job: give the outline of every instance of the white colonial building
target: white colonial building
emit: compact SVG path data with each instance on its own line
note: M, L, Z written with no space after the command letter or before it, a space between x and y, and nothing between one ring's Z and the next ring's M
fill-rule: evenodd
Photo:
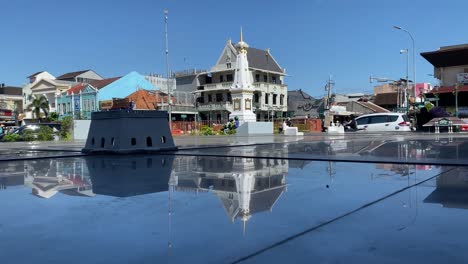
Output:
M233 85L236 78L236 65L240 52L245 52L248 63L248 74L252 83L253 99L252 106L252 110L255 115L257 120L270 120L274 117L282 117L286 115L287 111L287 86L284 81L285 73L285 69L281 68L268 49L264 50L249 47L242 39L240 42L244 48L238 48L229 40L228 40L215 65L208 71L200 73L196 71L194 74L176 75L177 83L177 90L190 90L195 92L197 96L197 108L201 120L208 120L214 123L223 123L227 121L231 113L235 111L232 96Z

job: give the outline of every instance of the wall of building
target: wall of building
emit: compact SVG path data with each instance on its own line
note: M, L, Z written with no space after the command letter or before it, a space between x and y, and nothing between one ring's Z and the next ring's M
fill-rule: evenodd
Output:
M457 82L457 74L460 73L468 72L468 65L460 65L462 66L443 67L439 68L435 68L434 72L434 76L440 80L441 82L441 86L452 86L456 84Z
M103 78L99 75L93 71L88 71L76 77L78 78L76 79L81 78L84 80L103 80Z
M76 120L74 121L73 136L74 140L86 140L87 138L90 126L91 120Z

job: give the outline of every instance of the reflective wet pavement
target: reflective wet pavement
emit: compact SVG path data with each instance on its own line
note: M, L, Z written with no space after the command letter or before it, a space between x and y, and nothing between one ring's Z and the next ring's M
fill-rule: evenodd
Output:
M406 263L410 262L455 263L466 262L468 245L463 241L468 228L464 223L468 215L468 169L462 164L465 139L452 137L445 145L429 139L381 140L381 145L376 148L371 144L376 139L326 139L283 143L279 140L266 144L211 148L194 148L164 155L98 156L46 158L0 162L0 258L3 263L206 263L298 263ZM324 161L315 159L341 158L340 155L356 159L352 162ZM458 142L458 150L445 150L454 142ZM460 164L456 166L441 165L439 160Z

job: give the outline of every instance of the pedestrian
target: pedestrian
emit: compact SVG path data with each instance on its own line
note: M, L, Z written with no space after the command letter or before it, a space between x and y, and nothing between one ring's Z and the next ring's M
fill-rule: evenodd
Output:
M292 127L292 123L290 118L288 117L286 121L286 124L288 127Z
M0 124L0 135L1 135L5 132L4 129L4 125L2 124Z
M239 126L239 119L236 115L234 118L235 122L235 128L236 130Z

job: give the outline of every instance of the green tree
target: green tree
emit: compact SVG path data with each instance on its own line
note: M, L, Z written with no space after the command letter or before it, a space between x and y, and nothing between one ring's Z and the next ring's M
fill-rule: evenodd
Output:
M41 109L44 113L46 118L48 117L50 106L49 108L49 103L47 98L43 95L35 95L31 96L32 103L28 106L28 109L32 111L33 115L33 117L39 120L40 122L40 115Z
M51 112L49 116L49 120L52 122L58 121L59 115L55 112Z

